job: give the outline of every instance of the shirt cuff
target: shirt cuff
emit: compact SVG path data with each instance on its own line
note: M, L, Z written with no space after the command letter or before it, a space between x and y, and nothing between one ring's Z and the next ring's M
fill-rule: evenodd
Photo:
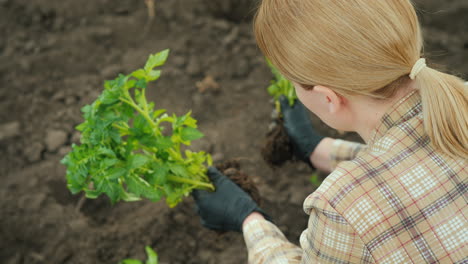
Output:
M243 226L243 230L244 238L246 245L248 249L252 248L260 241L268 237L273 238L279 238L282 240L287 240L283 234L274 224L267 220L261 219L254 219Z

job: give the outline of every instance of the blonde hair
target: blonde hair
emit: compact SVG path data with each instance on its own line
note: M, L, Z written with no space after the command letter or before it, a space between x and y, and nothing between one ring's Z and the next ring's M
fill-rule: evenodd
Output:
M255 17L254 29L258 45L265 55L288 79L301 85L307 89L319 84L330 88L339 94L348 95L359 94L382 99L391 98L402 85L410 81L409 75L413 67L422 55L423 38L417 16L414 8L409 0L376 1L360 0L332 1L328 0L263 0ZM454 76L443 73L425 66L414 79L421 95L424 119L424 126L434 148L452 157L468 158L468 92L462 80Z

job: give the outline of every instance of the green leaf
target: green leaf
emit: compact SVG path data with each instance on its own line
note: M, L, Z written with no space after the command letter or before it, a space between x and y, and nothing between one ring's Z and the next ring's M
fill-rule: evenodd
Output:
M127 170L125 168L117 167L109 170L107 175L106 177L113 180L121 178L127 175Z
M118 131L115 129L114 129L109 132L110 139L111 138L115 143L120 144L122 141L122 139L120 135L119 131Z
M203 137L205 135L198 130L198 129L191 127L184 127L181 132L181 136L182 140L187 141L192 141Z
M86 188L85 193L86 198L93 199L99 198L98 197L101 193L101 192L94 190L87 189Z
M90 113L92 110L92 106L90 105L85 105L85 106L81 108L81 111L85 114Z
M135 86L138 88L143 88L143 89L147 88L147 80L145 79L140 79L136 82Z
M151 131L151 128L148 122L143 115L139 114L141 115L136 116L134 120L134 127L136 127L144 131Z
M144 69L140 69L135 71L130 75L138 79L142 79L146 78L147 74L145 70Z
M280 90L278 86L275 84L271 85L268 88L268 93L272 96L276 97Z
M267 63L270 68L272 73L273 73L275 80L271 81L271 85L267 88L268 93L274 98L275 102L279 102L278 101L281 95L285 95L288 100L290 105L293 106L297 97L293 84L282 75L271 63L267 58Z
M153 146L157 148L162 150L170 148L174 145L173 141L169 137L165 137L161 136L162 137L157 137L154 141L152 145Z
M147 73L149 72L155 67L157 67L163 65L167 59L167 58L169 54L169 49L167 49L153 55L150 55L145 66L144 65L144 69Z
M158 264L158 257L156 253L153 249L148 246L145 247L145 248L148 258L146 262L146 264Z
M154 81L158 79L159 79L160 75L161 75L161 71L157 70L151 70L147 75L147 76L146 80L149 81Z
M154 119L158 118L160 115L166 112L166 109L158 109L160 110L156 110L153 114L154 115L152 115Z
M141 199L140 197L134 194L126 192L123 192L122 195L122 200L126 201L127 202L131 202L140 201Z
M120 185L115 183L108 180L104 180L102 184L102 190L108 195L111 200L112 203L115 203L119 199L122 189Z
M318 173L315 173L311 175L310 180L310 181L315 187L319 187L321 185L322 181L319 176Z
M176 175L179 176L187 178L191 176L190 175L187 170L183 165L177 164L170 164L169 167L170 171Z
M127 182L126 181L128 188L129 191L137 196L143 196L154 202L158 201L160 200L162 195L158 190L153 187L147 182L141 178L137 176L130 176L132 177L128 177Z
M128 169L133 169L141 167L146 164L149 160L150 159L146 156L138 154L134 154L136 155L133 155L129 158L127 166Z
M144 93L139 90L135 90L135 100L138 104L140 107L145 108L145 107L147 103L146 104L146 99L144 95Z
M167 178L169 170L170 169L166 166L162 164L158 164L155 166L157 167L152 170L155 171L151 174L149 176L148 180L151 185L159 185L159 186L163 185L167 182Z
M128 90L135 87L136 83L136 81L132 79L132 80L127 81L124 88L126 89L124 90Z

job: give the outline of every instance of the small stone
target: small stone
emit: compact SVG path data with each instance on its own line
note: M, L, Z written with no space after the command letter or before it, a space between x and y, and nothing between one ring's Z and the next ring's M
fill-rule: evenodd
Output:
M122 70L122 67L119 65L110 65L110 66L103 68L100 73L105 78L113 78L117 76Z
M47 198L47 195L44 193L37 193L39 194L35 195L34 199L31 199L30 204L31 207L37 209L41 208L44 202Z
M180 213L176 213L174 216L174 221L177 223L182 223L186 222L187 219L186 218L184 214Z
M236 68L234 74L235 77L242 77L248 74L249 72L249 65L247 59L241 59L236 66Z
M218 28L222 30L228 30L230 28L230 24L225 20L221 19L218 19L212 22L214 26L214 27Z
M174 64L175 65L179 67L183 67L186 63L185 58L182 56L176 56L171 59Z
M70 152L71 152L72 149L71 146L64 146L60 148L58 152L58 153L60 156L64 156Z
M57 17L54 21L53 26L53 30L59 31L60 30L64 28L65 20L61 17Z
M26 42L27 41L29 36L26 32L22 31L20 32L18 32L16 37L17 39L18 40L24 42Z
M289 199L291 203L298 204L302 204L307 196L300 192L294 191L292 191Z
M79 144L80 143L81 133L79 131L75 131L72 135L71 140L71 142L75 144Z
M239 33L239 27L234 27L228 35L223 39L223 43L224 45L228 45L236 40L237 37L238 39Z
M277 127L277 123L275 122L271 122L268 126L268 131L271 132Z
M103 27L95 27L97 28L92 28L88 33L90 37L96 40L101 40L106 39L112 36L113 32L111 28Z
M125 6L119 6L115 8L115 11L114 9L115 14L125 16L123 15L128 15L130 12L129 8Z
M196 87L197 87L199 92L202 93L206 92L207 91L211 91L215 93L220 91L220 85L215 81L213 77L208 75L203 80L196 83Z
M73 96L69 96L65 98L65 103L66 105L70 105L74 103L75 101L76 103L76 98Z
M23 153L28 161L31 162L35 162L40 160L41 158L42 153L44 149L44 145L40 142L35 142L33 143L28 145L23 151Z
M52 48L57 42L57 37L53 36L54 35L49 35L47 38L45 43L44 44L45 47L48 48Z
M197 59L194 57L192 57L189 61L189 62L186 68L187 73L193 76L195 75L199 75L200 74L202 70L201 71L201 66Z
M54 94L51 99L55 101L63 100L65 98L65 94L64 90L61 89L59 90L55 93Z
M14 122L11 122L0 125L0 141L6 139L17 136L20 132L20 123L16 121L12 121Z
M26 52L30 52L34 50L36 46L35 42L32 40L29 41L24 44L24 49Z
M88 18L84 17L80 20L80 24L82 27L86 27L84 26L88 25Z
M82 218L78 217L76 218L72 218L72 220L68 223L71 229L74 230L82 230L88 226L88 224L86 220L86 218Z
M197 255L198 255L199 258L204 262L206 262L211 259L213 254L210 250L206 249L200 249Z
M66 143L67 137L67 133L61 130L49 130L46 135L45 142L48 151L53 152L55 152L59 147L64 145Z

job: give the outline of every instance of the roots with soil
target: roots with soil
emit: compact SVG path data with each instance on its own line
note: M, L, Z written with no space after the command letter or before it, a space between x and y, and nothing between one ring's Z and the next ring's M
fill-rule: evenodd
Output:
M240 187L248 194L249 194L256 203L261 207L262 201L258 189L250 176L241 171L239 162L235 160L228 160L215 166L217 169L229 178Z
M283 120L279 118L275 120L276 126L271 130L269 132L261 150L261 154L263 158L269 166L273 167L277 167L282 165L286 162L294 159L292 144L285 128L283 124Z

